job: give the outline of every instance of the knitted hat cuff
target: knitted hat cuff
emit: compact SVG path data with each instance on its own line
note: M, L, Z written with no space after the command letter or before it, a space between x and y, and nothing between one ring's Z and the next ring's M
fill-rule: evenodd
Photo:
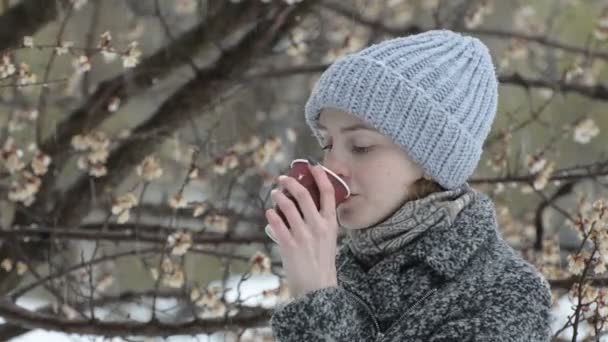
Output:
M345 111L354 115L365 121L405 150L410 158L438 183L447 189L453 189L465 183L476 167L482 153L481 140L473 138L459 122L450 119L450 113L445 113L443 107L437 104L420 89L379 61L358 57L348 56L331 65L318 81L305 107L305 119L318 141L322 140L316 125L321 109L330 107Z

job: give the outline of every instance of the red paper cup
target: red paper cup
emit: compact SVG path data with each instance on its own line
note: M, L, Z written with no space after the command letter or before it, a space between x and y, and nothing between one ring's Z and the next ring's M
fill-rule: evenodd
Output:
M308 165L309 163L307 159L296 159L291 162L290 168L287 175L295 179L305 187L309 191L318 211L320 209L320 191L313 176L310 171ZM338 176L334 172L322 165L321 165L325 171L333 186L335 191L335 201L336 207L350 196L350 190L347 184ZM273 208L279 215L288 228L290 228L288 220L277 205ZM297 202L289 192L287 189L283 189L282 193L292 200L300 213L303 216ZM268 224L265 228L266 234L276 243L277 241L273 234L271 226Z

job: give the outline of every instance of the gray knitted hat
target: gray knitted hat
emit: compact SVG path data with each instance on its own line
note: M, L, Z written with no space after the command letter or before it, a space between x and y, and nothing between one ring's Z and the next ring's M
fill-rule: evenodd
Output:
M433 30L415 35L387 40L341 58L335 62L320 76L305 106L305 118L315 137L321 141L316 125L321 109L330 107L342 110L357 116L402 147L421 168L444 188L453 189L465 183L475 170L480 158L484 141L489 133L496 113L498 81L488 48L478 39L447 30Z

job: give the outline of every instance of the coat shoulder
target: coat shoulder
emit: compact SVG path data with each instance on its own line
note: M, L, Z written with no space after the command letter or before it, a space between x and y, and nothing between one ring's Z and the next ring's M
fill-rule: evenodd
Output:
M550 286L546 279L537 268L523 257L498 235L495 235L489 242L486 247L482 249L472 258L468 275L474 277L479 287L491 297L500 298L501 303L511 298L515 300L528 299L532 303L538 303L539 305L550 306L552 301Z

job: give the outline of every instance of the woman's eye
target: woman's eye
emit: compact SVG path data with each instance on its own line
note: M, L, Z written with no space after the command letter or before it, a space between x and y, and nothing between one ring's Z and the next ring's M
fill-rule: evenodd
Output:
M371 147L358 147L354 146L353 149L355 152L360 153L366 153L370 151L371 149Z
M370 151L372 147L363 147L353 146L353 152L361 154L366 153ZM323 145L321 149L324 150L330 149L332 145L330 144L325 146L324 147Z

